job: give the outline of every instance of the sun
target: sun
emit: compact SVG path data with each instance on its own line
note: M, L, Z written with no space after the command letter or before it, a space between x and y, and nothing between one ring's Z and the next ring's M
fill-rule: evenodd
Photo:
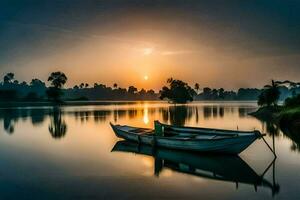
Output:
M145 48L142 50L143 54L147 56L152 54L154 50L153 48Z
M144 80L148 80L149 79L148 75L146 75L142 78L144 78Z

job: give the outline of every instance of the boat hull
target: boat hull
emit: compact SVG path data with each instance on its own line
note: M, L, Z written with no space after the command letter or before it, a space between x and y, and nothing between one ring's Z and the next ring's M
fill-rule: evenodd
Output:
M151 134L140 135L119 129L117 126L111 125L117 137L127 140L148 145L156 146L165 148L191 151L202 152L222 153L227 154L239 154L244 150L257 139L257 135L253 134L239 137L232 137L224 139L217 139L213 140L205 139L201 140L181 139L177 139L169 137L158 136Z

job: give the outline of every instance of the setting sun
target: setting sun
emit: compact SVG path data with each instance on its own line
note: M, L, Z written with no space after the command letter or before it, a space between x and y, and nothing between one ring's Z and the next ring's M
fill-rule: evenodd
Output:
M149 78L146 74L144 77L144 80L148 80Z

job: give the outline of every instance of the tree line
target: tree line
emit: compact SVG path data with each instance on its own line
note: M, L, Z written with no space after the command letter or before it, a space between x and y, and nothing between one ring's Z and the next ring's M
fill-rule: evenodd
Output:
M184 103L195 100L256 100L260 97L262 101L261 94L264 92L265 88L260 89L256 88L241 88L236 91L227 91L222 88L213 88L205 87L201 88L197 82L193 88L183 81L170 78L167 81L167 86L163 86L161 90L157 93L153 89L148 90L142 89L138 90L135 86L130 86L127 88L122 88L116 83L111 87L101 83L95 83L91 85L87 83L82 83L70 88L63 88L68 79L66 75L62 72L52 72L47 80L49 87L46 83L39 79L35 78L28 83L24 81L18 81L13 73L8 73L5 75L0 83L0 101L53 101L57 102L69 100L69 101L76 100L152 100L167 99L171 102L176 103ZM278 100L283 100L300 92L300 84L289 81L284 81L277 85L280 92Z

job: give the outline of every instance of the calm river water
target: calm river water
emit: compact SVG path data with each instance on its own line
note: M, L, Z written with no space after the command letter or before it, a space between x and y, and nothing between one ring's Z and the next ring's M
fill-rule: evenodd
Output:
M300 199L300 169L299 136L285 134L273 125L262 122L248 115L257 108L255 102L195 102L188 105L175 107L166 103L158 102L130 102L126 103L106 103L94 106L37 107L0 109L0 199L135 199L268 199ZM114 134L108 122L144 127L153 127L153 120L159 120L165 123L181 125L223 128L221 129L259 130L267 134L266 139L278 156L276 160L262 140L257 140L247 149L238 156L223 156L205 155L159 149L154 150L150 147L121 142Z

